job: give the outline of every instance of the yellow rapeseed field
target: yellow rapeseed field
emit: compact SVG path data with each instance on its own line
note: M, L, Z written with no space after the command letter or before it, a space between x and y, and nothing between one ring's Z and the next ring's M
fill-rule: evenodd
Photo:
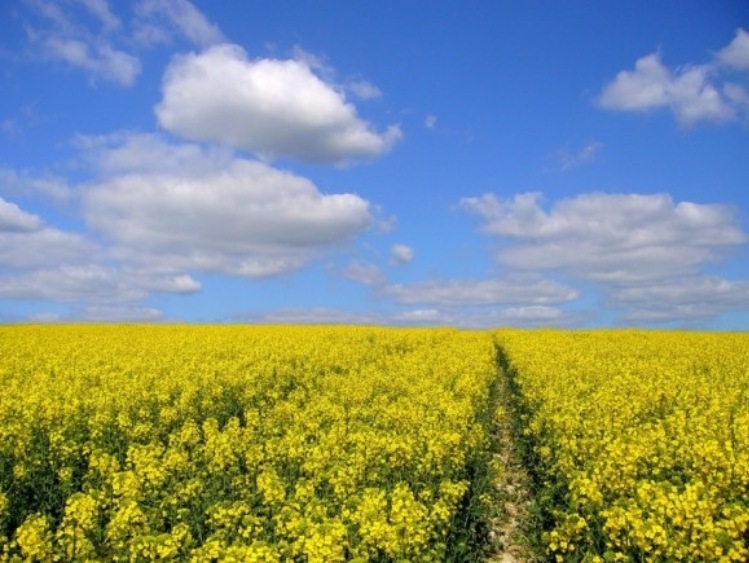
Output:
M705 334L682 332L613 331L569 332L542 330L538 331L503 331L496 334L521 403L520 424L528 462L536 481L536 495L546 530L543 537L548 554L560 561L749 561L749 334Z
M488 432L496 370L494 343L487 334L442 330L403 330L372 328L141 326L81 326L0 326L0 560L59 561L86 560L119 561L151 560L236 561L440 561L466 548L465 526L479 491L473 490L475 475L487 464Z
M500 514L506 497L490 487L503 471L496 464L497 424L514 423L518 447L531 478L535 510L521 527L538 540L536 559L566 561L749 561L749 334L626 331L396 329L366 327L63 325L0 326L0 561L290 561L297 562L474 560L484 553L490 515Z

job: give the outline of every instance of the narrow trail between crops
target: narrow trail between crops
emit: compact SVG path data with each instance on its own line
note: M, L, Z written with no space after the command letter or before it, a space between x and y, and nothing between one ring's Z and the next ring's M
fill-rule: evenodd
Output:
M500 504L497 516L493 519L490 534L493 554L485 561L492 563L509 563L538 561L530 542L532 498L530 492L530 479L523 465L520 450L513 437L514 401L509 378L498 361L498 375L499 381L497 403L498 412L496 429L497 451L494 455L495 461L501 469L496 477L495 486Z

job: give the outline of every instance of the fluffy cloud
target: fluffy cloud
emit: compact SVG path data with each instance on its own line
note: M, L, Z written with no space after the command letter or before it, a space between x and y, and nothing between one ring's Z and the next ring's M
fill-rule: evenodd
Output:
M601 107L607 109L625 111L645 111L662 108L668 108L674 113L680 123L689 125L701 120L710 120L719 121L734 117L734 110L715 87L708 80L709 67L705 66L688 67L673 73L663 65L658 54L652 54L641 58L636 62L634 71L621 71L613 81L605 87L598 101Z
M201 175L213 173L232 164L235 155L229 150L207 147L191 143L170 143L165 141L163 137L155 134L123 132L118 132L107 135L91 136L80 135L76 137L73 144L79 151L82 164L96 172L101 177L113 177L134 173L188 175Z
M402 244L394 244L391 249L391 262L395 265L404 265L410 263L414 259L415 253L412 247Z
M743 29L739 28L732 42L717 54L717 59L722 63L730 67L741 69L749 69L749 33Z
M557 202L548 213L540 206L541 196L537 193L525 193L504 201L491 194L462 200L463 208L484 218L483 232L519 241L499 251L499 260L512 267L529 270L564 269L581 278L599 281L626 283L664 278L691 273L720 256L720 251L745 242L746 238L738 225L732 208L722 205L697 204L688 202L675 203L666 193L651 195L590 193Z
M540 193L525 193L504 201L492 194L462 200L461 206L484 219L482 231L502 242L497 256L505 266L526 271L560 270L572 280L595 283L603 299L617 311L622 321L663 323L713 318L724 313L749 308L749 281L730 281L705 275L706 268L724 258L729 250L747 241L732 207L716 204L675 203L666 193L652 195L589 193L555 202L548 211L542 208Z
M749 310L749 281L730 281L719 277L701 276L693 276L655 284L622 288L614 293L613 298L617 304L625 309L623 318L628 321L670 322L709 319L724 313Z
M40 225L38 229L22 231L0 231L0 267L19 269L23 270L46 267L50 264L71 263L79 263L96 255L99 251L98 247L79 234L66 232L53 228Z
M597 101L601 107L612 110L641 112L659 109L670 109L682 125L691 125L701 120L714 121L724 121L746 112L742 100L748 95L742 86L729 82L719 85L715 70L720 66L730 69L743 70L749 68L749 34L742 29L738 29L734 40L716 55L714 62L700 65L688 65L672 71L664 65L659 54L655 53L642 57L636 61L634 70L620 71L612 82L605 86Z
M0 233L19 231L32 231L36 230L41 226L42 222L41 218L35 215L23 211L15 204L7 201L0 197Z
M36 269L15 276L0 277L0 297L31 300L43 300L74 303L78 302L95 303L137 302L146 298L152 293L166 293L183 294L194 293L200 289L200 284L188 275L161 277L151 274L137 271L117 269L90 263L83 265Z
M0 298L77 303L113 303L136 302L144 299L152 293L191 293L200 290L200 284L188 275L166 271L162 268L144 270L113 263L104 248L80 234L65 232L47 225L37 216L22 210L17 205L0 198Z
M400 129L393 125L383 133L378 133L357 116L354 106L347 102L343 94L319 77L304 60L250 59L240 47L233 45L219 45L199 54L192 54L175 58L167 70L163 85L163 99L155 109L160 125L168 130L193 140L210 141L251 151L265 158L285 156L306 161L327 162L342 162L362 157L372 157L386 152L401 136Z
M322 195L308 179L278 170L259 162L235 158L227 163L220 153L210 167L211 153L201 153L196 164L182 171L176 170L172 163L165 165L163 172L152 168L152 161L146 161L144 169L117 173L88 186L83 196L84 211L90 227L108 237L120 250L120 257L128 260L166 264L178 271L195 269L251 277L268 277L298 269L323 249L349 241L372 223L368 202L353 194ZM116 168L123 157L139 150L137 141L130 148L114 147L115 156L104 158L105 168ZM167 144L158 150L163 154L191 154L192 147L171 146Z
M5 193L20 196L42 196L59 202L69 200L72 194L70 187L64 179L56 176L37 176L24 172L18 172L9 168L0 167L0 190Z
M420 282L409 285L392 285L383 289L383 294L401 304L409 305L418 304L426 304L444 307L484 306L501 304L544 305L560 303L576 299L579 295L576 290L550 280L521 278L511 278L509 279L471 281L455 280L435 280Z

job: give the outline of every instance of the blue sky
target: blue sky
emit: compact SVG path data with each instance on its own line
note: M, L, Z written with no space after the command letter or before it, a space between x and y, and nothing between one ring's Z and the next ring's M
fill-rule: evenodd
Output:
M404 325L600 327L627 326L749 330L749 5L744 1L546 1L500 2L330 1L12 0L0 6L0 322L113 321L370 323Z

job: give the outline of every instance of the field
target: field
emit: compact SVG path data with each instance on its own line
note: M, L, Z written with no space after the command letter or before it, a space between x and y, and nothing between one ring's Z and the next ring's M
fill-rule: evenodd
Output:
M0 326L0 560L59 561L79 560L308 561L473 561L491 557L491 528L507 516L499 451L513 450L528 473L531 508L522 518L526 559L570 561L749 560L749 335L629 331L474 331L348 327L136 326ZM511 439L498 439L503 424L513 428Z
M526 465L532 469L546 552L558 560L613 561L749 561L749 334L709 334L627 331L571 332L547 331L505 331L497 335L502 351L502 361L517 391L519 439L525 450Z

